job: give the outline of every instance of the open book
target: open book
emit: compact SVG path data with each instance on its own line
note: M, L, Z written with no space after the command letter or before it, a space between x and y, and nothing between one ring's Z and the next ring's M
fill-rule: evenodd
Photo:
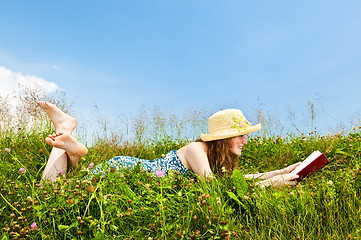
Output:
M304 178L308 175L311 174L316 171L323 167L323 166L329 162L327 158L324 154L319 151L315 151L307 157L303 162L292 171L293 174L295 174L299 175L300 179L300 180Z

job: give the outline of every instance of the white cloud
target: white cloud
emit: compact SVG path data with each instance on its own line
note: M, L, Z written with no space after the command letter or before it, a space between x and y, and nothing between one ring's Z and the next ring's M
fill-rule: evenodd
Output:
M56 83L47 81L43 78L32 75L24 75L18 72L13 72L13 71L2 66L0 66L0 96L6 97L4 96L12 97L17 95L20 90L19 85L29 89L35 89L33 90L40 89L46 93L51 93L56 91L60 89Z
M52 65L52 68L56 70L58 70L60 68L56 65Z

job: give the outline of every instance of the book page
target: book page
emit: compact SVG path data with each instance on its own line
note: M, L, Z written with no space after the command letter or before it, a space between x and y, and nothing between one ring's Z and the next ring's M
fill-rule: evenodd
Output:
M315 151L306 158L299 166L294 169L292 173L295 174L296 174L318 157L322 154L319 150Z

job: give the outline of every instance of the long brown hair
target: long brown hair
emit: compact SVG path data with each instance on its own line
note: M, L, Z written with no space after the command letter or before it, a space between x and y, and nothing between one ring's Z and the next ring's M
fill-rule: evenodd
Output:
M209 164L211 169L214 174L219 174L223 175L227 174L232 174L233 170L237 168L238 166L239 157L231 151L230 140L231 138L224 139L205 142L200 139L195 140L198 142L203 142L206 144L206 152Z

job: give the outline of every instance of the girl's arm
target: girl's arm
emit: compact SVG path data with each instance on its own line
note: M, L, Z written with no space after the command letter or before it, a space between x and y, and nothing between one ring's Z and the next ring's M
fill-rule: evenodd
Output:
M296 185L297 183L297 181L296 181L299 177L299 176L292 173L286 173L288 174L283 174L277 175L268 179L258 182L255 183L255 185L264 186L271 186L271 185L275 187L287 185Z
M244 175L245 178L252 179L257 179L255 178L264 179L269 179L278 175L287 174L292 172L297 166L301 164L301 162L297 162L299 163L296 163L280 170L276 170L268 172L255 174L250 174Z
M244 175L244 178L253 179L268 179L275 176L282 174L282 170L273 170L275 171L265 172L266 173L250 174Z

